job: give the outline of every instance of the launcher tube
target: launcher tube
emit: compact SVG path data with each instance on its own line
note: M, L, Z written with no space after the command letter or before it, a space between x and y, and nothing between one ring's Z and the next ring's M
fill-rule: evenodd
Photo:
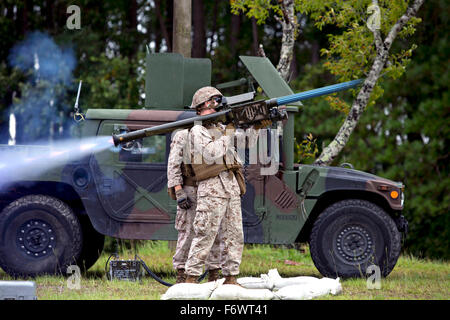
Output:
M295 102L312 98L337 92L346 90L355 87L360 84L364 80L359 79L355 80L337 84L324 87L307 91L281 97L275 99L277 106L286 105Z
M214 122L226 120L230 120L232 109L237 108L245 107L245 104L239 104L235 106L230 106L226 109L215 113L203 116L199 116L170 123L165 124L118 135L113 134L113 141L115 146L134 140L154 135L167 133L178 129L189 128L193 126L195 121L210 121ZM290 95L259 102L266 105L270 108L272 107L286 105L290 103L325 95L355 87L363 81L360 79L324 87ZM277 120L287 117L283 113L277 112L268 116L272 119ZM258 102L246 102L250 106L258 103Z
M192 127L196 121L214 121L214 119L221 119L226 116L227 113L231 112L231 110L226 110L203 116L198 116L169 123L164 124L130 132L117 135L113 134L113 141L115 146L118 146L119 144L150 136L171 132L177 129L181 129L188 128Z

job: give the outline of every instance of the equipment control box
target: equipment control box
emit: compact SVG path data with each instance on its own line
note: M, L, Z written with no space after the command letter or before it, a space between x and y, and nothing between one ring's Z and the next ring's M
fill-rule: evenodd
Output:
M0 281L0 300L37 300L36 293L36 287L35 282L31 281Z
M109 273L109 279L111 280L115 279L119 280L132 281L139 281L142 275L142 268L141 261L135 260L111 260L110 264Z

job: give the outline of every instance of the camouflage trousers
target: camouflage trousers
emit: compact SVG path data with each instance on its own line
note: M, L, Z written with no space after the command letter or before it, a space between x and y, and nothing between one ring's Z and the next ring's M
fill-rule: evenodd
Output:
M209 253L220 230L221 234L222 254L222 274L226 276L239 274L239 267L241 262L244 242L241 207L241 200L239 196L228 198L223 198L206 196L198 197L196 214L194 224L195 236L192 242L188 259L186 263L186 273L190 275L197 276L202 275L202 268Z
M173 257L173 265L174 269L184 269L188 256L192 241L195 235L194 227L193 227L196 210L197 188L189 186L183 186L184 190L193 203L191 208L185 210L177 207L177 213L175 223L175 228L177 229L178 233L177 243L175 253ZM221 268L220 241L220 231L219 234L215 239L206 262L206 268L209 270L217 269Z

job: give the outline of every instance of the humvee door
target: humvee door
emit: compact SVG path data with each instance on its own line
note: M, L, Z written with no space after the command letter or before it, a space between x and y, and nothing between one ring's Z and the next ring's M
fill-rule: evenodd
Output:
M126 222L140 222L173 223L175 214L169 207L169 198L167 192L167 145L169 137L165 135L156 135L143 139L139 139L123 146L108 149L93 156L90 163L96 182L98 195L102 205L107 213L115 220ZM124 128L132 130L138 130L158 123L138 122L124 124L117 120L103 120L100 126L98 134L102 136L109 135Z

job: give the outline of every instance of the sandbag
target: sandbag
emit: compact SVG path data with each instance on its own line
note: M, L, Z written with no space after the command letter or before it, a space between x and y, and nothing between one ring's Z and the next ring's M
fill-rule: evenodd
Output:
M308 300L312 298L329 294L333 294L334 295L339 293L342 291L342 287L340 283L339 278L335 279L327 278L321 278L323 279L318 279L318 281L307 284L299 285L300 284L286 286L280 289L274 293L276 299L287 300Z
M272 269L266 274L261 274L261 278L251 277L238 278L237 281L242 286L233 285L229 284L223 285L224 278L211 282L200 284L185 283L172 285L161 298L163 300L204 300L208 299L215 300L269 300L273 299L292 300L305 300L324 295L331 294L338 294L343 290L339 279L324 278L320 279L313 277L303 276L299 277L283 278L279 275L277 269Z
M340 278L339 277L335 279L329 278L323 278L319 280L320 285L325 288L328 288L329 292L330 293L334 295L338 294L342 292L342 286L340 282Z
M283 278L275 282L274 285L273 290L276 291L284 287L294 285L315 285L320 279L314 277L304 276L301 276L297 277Z
M221 285L216 288L212 293L210 297L211 300L270 300L274 298L274 293L268 289L249 289L241 287L237 285L225 284L226 285Z
M191 283L182 283L173 285L161 296L161 300L205 300L209 298L214 290L226 280L224 279L220 279L213 282L209 282L201 284Z
M250 289L267 289L272 290L274 286L273 281L265 274L261 274L261 278L253 277L246 277L238 278L237 280L238 284L245 288Z
M320 280L320 279L313 277L308 276L304 276L284 278L281 277L278 272L277 269L270 269L267 276L268 277L269 281L273 283L273 290L276 291L284 287L292 285L305 285L314 284L318 281Z

